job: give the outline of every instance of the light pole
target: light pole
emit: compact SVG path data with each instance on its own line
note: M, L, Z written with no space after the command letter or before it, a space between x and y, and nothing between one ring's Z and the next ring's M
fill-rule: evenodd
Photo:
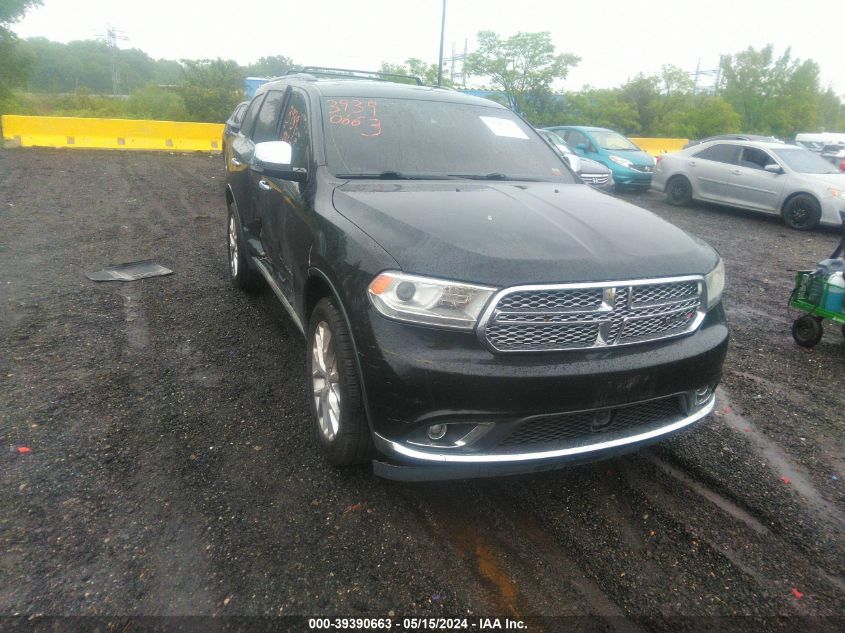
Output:
M441 88L442 82L443 53L445 28L446 6L446 0L443 0L442 7L441 32L440 37L439 57L437 86Z

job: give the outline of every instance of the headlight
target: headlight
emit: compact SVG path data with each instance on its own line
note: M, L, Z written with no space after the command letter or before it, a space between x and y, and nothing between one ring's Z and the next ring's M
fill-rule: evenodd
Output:
M720 300L725 284L725 270L721 257L716 267L708 274L704 278L707 296L707 310L713 308Z
M845 199L845 190L836 189L836 188L831 187L827 189L827 190L829 194L835 197L837 197L841 199Z
M617 156L613 155L609 155L608 158L615 163L628 168L631 168L633 164L630 160Z
M492 288L403 274L398 272L390 271L379 274L368 286L368 295L375 308L383 315L390 318L426 325L462 329L473 329L484 306L496 289Z

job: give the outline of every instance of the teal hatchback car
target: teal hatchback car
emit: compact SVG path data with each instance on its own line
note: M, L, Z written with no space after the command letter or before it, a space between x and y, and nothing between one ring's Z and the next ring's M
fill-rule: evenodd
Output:
M564 137L568 145L580 155L603 164L610 168L617 188L633 188L647 190L650 186L654 169L655 161L649 154L641 150L629 140L619 133L605 128L578 126L553 126L546 129Z

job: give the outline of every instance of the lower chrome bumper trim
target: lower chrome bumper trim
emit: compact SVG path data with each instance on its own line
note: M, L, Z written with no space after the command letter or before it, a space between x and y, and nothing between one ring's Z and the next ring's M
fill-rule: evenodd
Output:
M691 415L671 424L647 432L588 445L554 450L524 453L486 454L447 454L418 450L388 439L374 432L374 437L377 447L386 454L424 462L449 463L494 463L525 462L566 457L606 450L655 438L684 428L711 413L715 405L715 395L713 395L703 407Z

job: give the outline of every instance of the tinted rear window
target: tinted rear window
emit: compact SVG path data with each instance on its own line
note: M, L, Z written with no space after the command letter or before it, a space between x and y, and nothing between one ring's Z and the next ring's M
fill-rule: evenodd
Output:
M695 157L722 163L736 164L739 156L740 146L728 144L717 144L702 150L694 154Z

